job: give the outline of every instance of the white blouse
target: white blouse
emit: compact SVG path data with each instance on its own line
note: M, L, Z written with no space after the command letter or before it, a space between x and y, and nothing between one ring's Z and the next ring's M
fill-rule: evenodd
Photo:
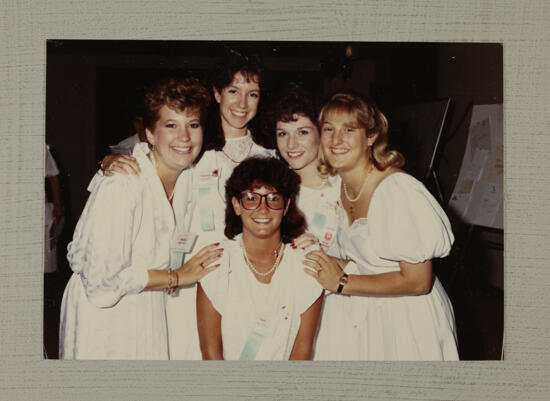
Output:
M138 176L117 175L107 177L98 172L88 188L91 193L74 232L73 241L69 244L67 257L74 273L65 290L61 310L60 339L60 358L69 359L167 359L167 347L164 296L162 291L142 291L148 283L148 269L166 269L169 265L171 239L175 230L185 230L189 223L186 205L190 203L190 173L185 171L179 176L174 193L174 203L182 206L173 210L166 197L164 189L155 169L148 158L149 149L146 143L140 143L135 146L133 154L143 172Z
M402 360L458 360L454 315L451 303L441 283L435 278L431 292L425 295L376 297L331 294L326 296L324 310L317 340L315 359ZM401 270L398 262L403 261L413 264L449 255L454 238L448 218L436 200L418 180L406 173L395 173L385 178L378 186L372 196L366 218L356 219L350 226L343 208L339 208L340 223L338 239L344 256L353 260L345 267L348 274L376 274ZM342 344L338 348L333 344Z
M319 240L319 244L322 250L331 256L340 257L339 247L336 239L338 230L339 218L337 211L340 204L340 176L329 177L329 185L325 187L318 189L309 188L301 185L297 200L297 205L304 215L307 223L307 231L314 235Z
M225 155L224 150L235 160L243 159L242 153L246 152L246 157L255 156L274 156L274 151L262 147L253 142L250 132L242 138L226 139L226 144L223 151L210 150L205 152L200 160L192 170L192 187L193 211L190 232L199 235L190 254L185 255L186 261L206 245L220 241L224 238L225 218L225 184L237 164L232 161ZM196 319L196 285L180 288L175 296L167 297L166 307L169 341L170 359L187 360L193 360L202 359L199 343ZM182 207L173 202L175 208Z
M289 246L285 247L284 255L269 284L260 283L245 263L240 242L241 235L237 235L234 240L225 240L222 245L225 251L219 268L202 279L201 285L212 304L222 317L222 335L224 359L229 360L249 359L262 360L288 360L290 356L301 321L301 315L322 295L322 287L311 277L304 272L302 261L306 251L294 250Z

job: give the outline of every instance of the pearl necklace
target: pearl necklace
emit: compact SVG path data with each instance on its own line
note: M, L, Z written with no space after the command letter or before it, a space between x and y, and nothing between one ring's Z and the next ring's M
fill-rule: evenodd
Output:
M353 199L352 200L347 191L347 186L344 182L343 184L344 194L347 200L352 203L356 202L361 196L363 192L366 187L367 181L368 176L371 174L374 169L374 164L373 166L372 164L370 169L367 173L365 177L365 180L357 196Z
M267 276L273 272L277 268L280 263L282 256L284 252L284 243L281 242L279 246L274 250L274 254L276 255L276 259L274 264L268 271L264 272L259 272L252 264L248 258L247 254L242 238L241 239L240 244L243 251L244 258L247 265L250 269L253 272L257 275L263 277Z

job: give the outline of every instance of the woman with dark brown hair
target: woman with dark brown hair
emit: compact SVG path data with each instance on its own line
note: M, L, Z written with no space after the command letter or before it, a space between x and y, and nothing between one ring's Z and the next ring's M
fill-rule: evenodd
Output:
M200 342L203 359L280 360L311 358L314 339L323 300L323 289L300 269L305 251L286 246L305 231L305 219L295 204L299 186L299 177L282 162L274 158L249 158L236 167L226 184L226 214L225 234L228 239L223 241L224 255L215 274L207 276L198 284L197 299L197 316Z

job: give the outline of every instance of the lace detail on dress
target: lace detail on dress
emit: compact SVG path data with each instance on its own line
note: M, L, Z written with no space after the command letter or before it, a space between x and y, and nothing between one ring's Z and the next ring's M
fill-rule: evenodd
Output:
M226 143L222 151L225 158L235 166L242 162L243 160L249 156L251 150L254 142L249 131L245 136L238 138L226 138Z

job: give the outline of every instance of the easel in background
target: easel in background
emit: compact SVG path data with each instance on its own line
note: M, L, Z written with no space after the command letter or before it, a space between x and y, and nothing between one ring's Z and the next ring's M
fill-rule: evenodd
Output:
M465 239L462 243L462 248L459 252L457 258L458 268L469 271L464 263L466 259L465 251L475 234L479 234L483 232L499 234L503 234L503 117L502 104L471 105L471 116L467 142L461 167L454 189L448 204L449 210L468 226ZM496 242L486 241L486 247L490 249L503 250Z
M434 195L443 206L443 196L436 169L436 157L439 155L442 143L441 139L451 101L450 97L444 99L405 106L397 109L391 114L391 126L397 127L391 137L396 136L396 147L407 159L406 171L424 183L428 189L433 189Z

